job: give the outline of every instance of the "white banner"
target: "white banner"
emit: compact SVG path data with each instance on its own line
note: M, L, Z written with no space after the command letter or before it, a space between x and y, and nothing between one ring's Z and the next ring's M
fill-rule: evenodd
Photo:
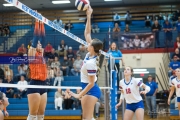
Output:
M33 10L27 6L17 0L4 0L7 2L11 4L17 8L20 9L31 16L39 20L49 26L60 32L65 35L82 44L86 46L89 44L85 41L76 36L68 31L67 31L61 27L55 24L51 21L46 18L34 10ZM100 53L108 57L110 56L109 54L103 51L99 51L102 52Z

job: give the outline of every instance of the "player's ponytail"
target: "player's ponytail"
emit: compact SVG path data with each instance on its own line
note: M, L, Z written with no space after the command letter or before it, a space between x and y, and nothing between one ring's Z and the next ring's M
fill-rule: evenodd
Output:
M96 61L97 69L97 77L99 75L100 71L100 66L99 68L100 63L99 65L100 59L100 55L101 54L97 53Z

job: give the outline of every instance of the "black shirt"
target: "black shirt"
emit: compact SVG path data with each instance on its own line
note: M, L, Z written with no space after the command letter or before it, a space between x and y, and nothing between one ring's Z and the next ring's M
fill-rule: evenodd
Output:
M153 24L151 29L153 32L153 29L158 29L160 32L161 28L161 25L159 23L157 26L154 24Z
M9 83L6 79L4 82L4 83L13 84L14 84L14 81L12 79ZM7 89L7 91L11 89L14 89L12 88L7 87L6 91Z
M76 58L75 57L75 55L73 51L71 52L67 52L67 55L68 59Z
M59 56L58 55L57 53L52 54L54 53L50 53L48 57L50 59L56 59L54 58Z

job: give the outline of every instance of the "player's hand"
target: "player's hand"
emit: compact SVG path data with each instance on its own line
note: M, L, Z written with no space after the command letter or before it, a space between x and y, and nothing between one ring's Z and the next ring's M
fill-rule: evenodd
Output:
M78 99L80 98L80 95L78 94L76 94L70 91L69 94L75 98Z
M168 101L167 102L169 106L170 104L170 99L168 97Z
M89 6L86 12L87 16L91 17L91 15L93 11L93 10L90 5Z
M118 108L121 104L122 103L117 103L119 104L116 104L115 108L116 107L117 110Z
M6 117L9 117L9 113L6 111L4 111Z
M140 94L144 94L144 95L148 92L144 91L141 91Z

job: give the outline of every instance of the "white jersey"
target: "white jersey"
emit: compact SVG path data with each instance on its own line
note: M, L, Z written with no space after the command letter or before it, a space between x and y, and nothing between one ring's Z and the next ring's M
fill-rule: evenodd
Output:
M134 43L136 47L138 47L140 43L140 39L134 39Z
M179 97L180 97L180 80L179 80L176 78L175 77L172 81L172 85L174 85L176 89L176 96Z
M123 91L123 93L127 104L128 102L128 104L140 102L142 99L141 95L140 94L139 88L143 85L143 82L140 80L135 78L131 78L130 82L128 83L125 82L125 79L123 79L121 80L119 86L120 84L120 89L124 90Z
M95 74L95 81L94 82L98 81L97 80L97 75L96 77L97 69L98 68L96 64L96 60L97 56L91 57L89 57L89 53L87 53L82 65L81 70L81 82L85 83L89 83L88 76L94 76Z

